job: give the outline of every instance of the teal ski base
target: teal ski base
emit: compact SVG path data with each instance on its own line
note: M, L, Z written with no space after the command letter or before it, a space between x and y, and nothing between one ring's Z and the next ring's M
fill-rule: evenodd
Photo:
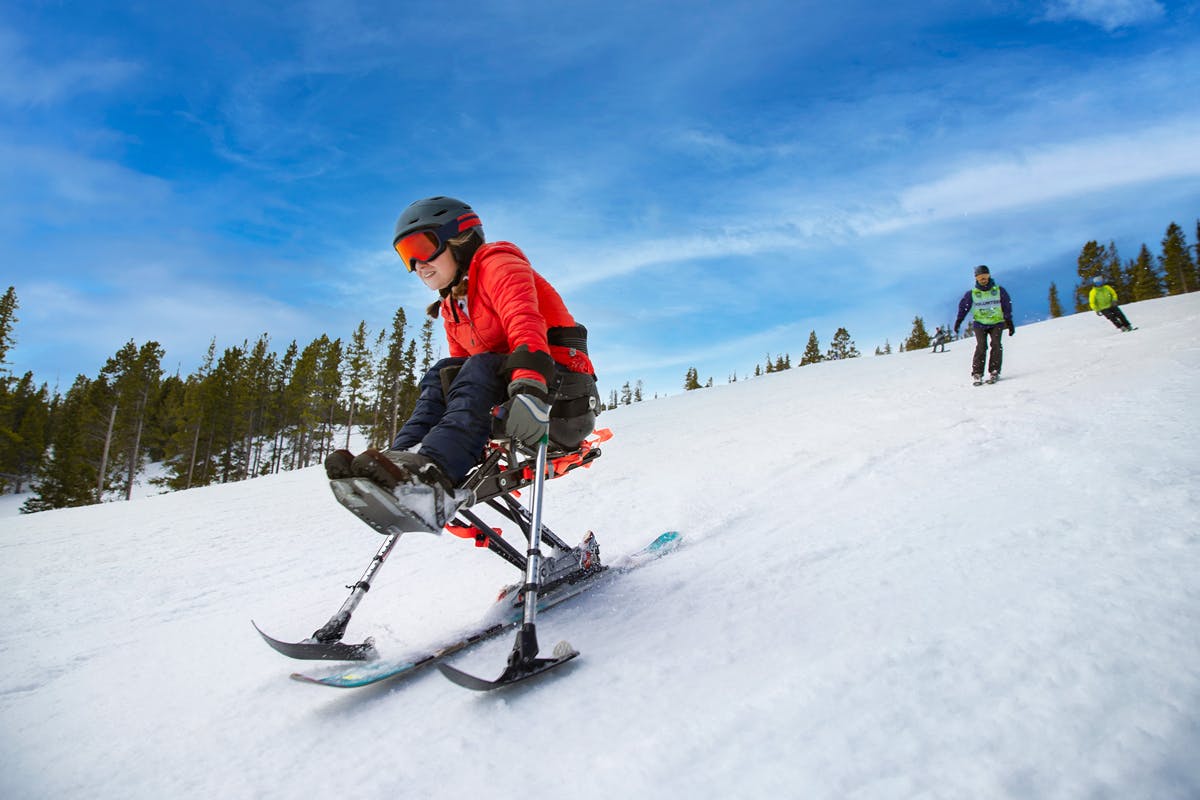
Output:
M486 622L483 626L450 643L422 655L401 660L387 659L350 664L335 671L314 675L298 672L292 673L290 677L298 681L339 688L357 688L388 681L396 681L416 674L425 668L439 663L477 644L492 638L519 625L523 618L523 608L517 607L505 609L498 620ZM683 539L678 531L669 531L660 535L648 544L600 570L573 583L562 584L538 596L539 613L598 586L609 582L613 577L627 573L678 548ZM499 600L498 604L509 603L506 595Z

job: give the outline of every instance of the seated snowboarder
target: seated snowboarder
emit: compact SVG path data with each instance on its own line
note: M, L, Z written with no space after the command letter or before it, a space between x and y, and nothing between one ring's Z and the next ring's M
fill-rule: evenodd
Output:
M443 318L450 356L434 364L421 381L414 410L387 451L368 450L357 456L340 449L325 459L329 479L366 478L388 491L399 507L415 514L429 531L438 532L472 496L460 487L467 474L479 463L493 431L493 408L503 421L503 437L532 449L546 437L554 448L575 449L591 432L600 405L593 367L586 350L586 330L575 322L556 290L531 265L521 250L509 242L485 243L481 222L469 205L453 198L439 196L413 202L396 223L393 245L406 267L441 298L429 307L430 316ZM560 416L551 406L566 396L573 412Z

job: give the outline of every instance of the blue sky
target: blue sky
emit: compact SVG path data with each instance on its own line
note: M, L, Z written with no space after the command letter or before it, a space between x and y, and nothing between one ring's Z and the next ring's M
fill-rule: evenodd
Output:
M1087 240L1114 241L1127 259L1145 242L1156 253L1168 222L1179 222L1193 245L1200 202L1200 3L1115 0L924 2L486 2L455 5L401 2L221 3L35 2L0 9L0 285L15 285L21 306L9 368L65 389L78 372L92 376L126 340L162 342L168 370L194 371L214 336L220 349L269 333L276 352L324 333L348 338L361 319L378 331L401 305L413 320L432 297L389 249L394 219L411 200L435 194L459 196L479 210L488 238L515 241L560 290L576 317L588 326L603 392L642 379L647 392L678 392L689 366L720 383L783 351L797 359L813 329L824 347L842 325L864 353L906 337L917 314L931 325L949 321L979 262L1012 292L1018 322L1045 318L1050 281L1069 299L1078 251Z

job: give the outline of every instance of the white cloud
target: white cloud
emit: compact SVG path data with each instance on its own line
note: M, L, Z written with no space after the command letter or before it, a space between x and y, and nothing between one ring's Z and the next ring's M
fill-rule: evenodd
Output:
M1188 119L1169 125L1150 128L1131 133L1079 141L1040 149L1031 148L1006 158L985 154L976 162L953 171L939 179L905 189L899 196L900 214L875 224L873 232L883 232L910 225L968 215L1003 211L1130 185L1200 175L1200 119Z
M1164 15L1164 7L1156 0L1050 0L1046 10L1046 19L1053 21L1070 20L1079 20L1099 26L1110 32L1123 27L1127 27L1156 20Z

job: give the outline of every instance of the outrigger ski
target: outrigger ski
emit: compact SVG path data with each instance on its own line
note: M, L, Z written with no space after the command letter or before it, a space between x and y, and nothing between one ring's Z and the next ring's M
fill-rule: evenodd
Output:
M543 673L580 655L567 641L560 641L554 648L552 658L536 658L538 650L536 635L531 626L524 626L518 637L518 641L510 655L508 665L504 672L495 680L488 680L477 677L444 663L439 663L438 668L444 676L459 686L478 691L487 691L508 686Z
M321 641L313 637L297 642L287 642L275 639L267 634L252 620L252 624L265 641L274 649L284 655L295 659L310 660L362 661L378 658L378 652L375 648L373 639L369 637L362 643L352 644L337 641Z

